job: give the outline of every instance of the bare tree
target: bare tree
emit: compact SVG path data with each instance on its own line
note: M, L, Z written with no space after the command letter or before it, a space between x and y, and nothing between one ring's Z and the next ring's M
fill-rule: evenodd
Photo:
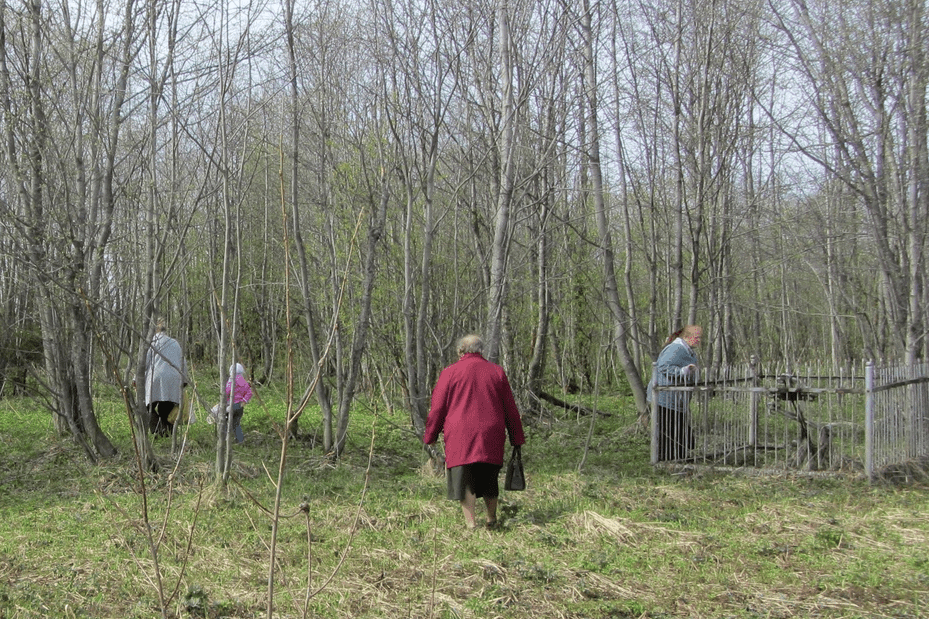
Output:
M609 309L613 327L613 345L618 353L620 362L633 393L638 411L643 415L646 410L645 387L628 344L630 325L630 317L620 297L615 265L613 238L605 197L601 163L600 128L600 113L598 89L596 45L592 25L594 15L589 0L583 0L577 16L577 26L580 37L580 52L583 64L583 95L587 112L586 121L588 136L582 152L590 171L590 198L594 205L595 216L600 237L599 242L603 257L603 272L606 302Z
M179 2L164 6L165 24L159 21L160 12L154 4L148 6L145 24L147 32L149 73L148 92L148 177L145 213L146 234L141 235L144 248L144 286L140 291L143 324L141 336L135 339L138 343L134 377L137 388L133 419L136 448L145 469L155 469L157 465L148 436L148 413L145 408L145 381L146 363L158 313L162 309L159 302L162 298L164 277L162 256L169 246L175 227L159 225L159 204L164 200L160 193L159 162L160 157L162 108L166 87L173 76L173 57L176 44ZM167 56L161 65L157 49L161 40L167 43ZM170 157L173 165L177 165L176 157ZM177 135L176 126L172 138L176 140ZM174 181L173 169L169 176ZM171 191L167 200L171 201ZM177 265L176 261L169 264Z
M497 142L500 179L497 186L496 211L495 215L488 300L488 314L485 337L486 345L485 353L489 361L497 362L499 357L504 305L506 295L507 267L511 230L511 215L515 176L515 158L517 109L514 94L514 63L511 50L509 2L498 0L496 7L500 77L502 89L500 133Z
M797 147L812 161L849 186L868 214L869 235L878 257L885 293L884 301L894 344L904 347L908 361L913 361L926 349L924 317L927 225L927 160L926 89L929 71L926 60L926 19L924 3L892 0L877 2L853 2L839 6L822 2L769 3L804 87L804 101L831 140L823 146L808 140L809 127L781 125Z
M17 188L16 205L9 205L9 217L19 231L29 270L37 282L38 302L46 372L56 427L71 434L80 441L91 458L112 456L116 450L97 424L91 393L94 332L100 333L101 289L107 276L107 259L119 197L115 187L119 170L129 78L139 45L135 2L127 2L119 19L110 21L104 11L71 14L67 5L52 20L45 17L43 4L37 0L26 4L24 12L12 14L5 2L0 7L0 30L4 39L0 56L0 98L3 106L6 155L10 185ZM22 91L26 97L13 96L14 91ZM6 37L15 32L13 41Z
M421 8L415 3L378 3L375 12L387 56L384 60L389 76L382 99L389 129L398 149L398 165L405 209L403 220L403 276L401 305L404 339L404 365L406 389L412 423L417 432L422 433L427 413L432 378L429 372L429 348L435 337L428 322L432 311L433 263L437 230L442 217L436 213L437 186L436 176L440 160L440 149L451 98L458 88L458 72L451 69L458 57L456 38L441 32L439 4L431 1Z

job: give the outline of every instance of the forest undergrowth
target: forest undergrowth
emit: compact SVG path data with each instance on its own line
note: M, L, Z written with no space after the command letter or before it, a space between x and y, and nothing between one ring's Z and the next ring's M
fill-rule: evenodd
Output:
M871 484L859 477L810 477L789 473L762 476L694 469L669 470L650 467L646 437L625 397L600 399L597 418L553 411L525 416L528 490L502 493L500 530L465 530L459 506L444 499L444 477L435 473L402 412L359 408L353 416L347 450L338 462L324 456L314 440L319 421L310 410L301 422L304 434L289 446L272 592L274 617L504 618L851 617L929 617L929 525L925 484ZM213 482L213 427L201 421L188 427L181 457L166 438L154 443L163 469L143 479L154 548L144 528L142 492L125 415L115 400L99 405L101 424L120 449L119 458L97 465L88 462L79 446L54 435L49 414L27 398L0 400L0 619L51 617L135 618L268 617L271 520L268 516L281 449L279 426L284 404L269 393L245 414L245 444L235 446L232 482L221 492Z

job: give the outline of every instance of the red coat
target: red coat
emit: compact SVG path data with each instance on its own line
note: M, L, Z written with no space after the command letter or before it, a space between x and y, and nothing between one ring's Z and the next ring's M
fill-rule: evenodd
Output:
M512 445L523 445L525 441L521 420L510 385L502 367L485 360L481 354L470 353L442 371L432 395L431 407L425 427L424 442L430 444L436 441L440 432L444 435L446 468L481 462L502 466L507 432Z

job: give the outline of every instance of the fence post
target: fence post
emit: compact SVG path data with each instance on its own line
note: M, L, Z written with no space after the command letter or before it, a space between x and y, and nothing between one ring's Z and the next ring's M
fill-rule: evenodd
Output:
M907 458L915 458L921 455L919 447L920 438L919 421L922 412L919 399L920 384L917 380L919 376L917 363L907 363L905 379L907 383L905 401L907 405L907 421L905 430L907 437L906 444Z
M749 438L749 445L753 450L753 457L757 459L757 439L759 419L758 414L758 394L757 389L759 386L759 382L757 370L757 359L755 355L751 355L750 359L751 383L750 417Z
M865 472L869 482L873 482L874 478L874 407L875 409L874 401L875 397L874 390L874 365L873 360L869 360L866 365L865 374Z
M658 460L658 406L657 402L658 398L658 388L657 381L658 375L657 362L653 362L652 367L652 376L651 380L652 390L651 406L650 425L650 433L651 439L650 444L651 448L650 453L650 461L652 465L657 464Z
M918 380L917 387L917 396L916 394L918 415L915 427L915 431L917 435L917 449L916 453L917 457L921 457L929 453L927 442L928 436L926 423L929 398L927 392L927 386L925 381L927 377L927 364L921 361L914 369L915 373L914 378Z

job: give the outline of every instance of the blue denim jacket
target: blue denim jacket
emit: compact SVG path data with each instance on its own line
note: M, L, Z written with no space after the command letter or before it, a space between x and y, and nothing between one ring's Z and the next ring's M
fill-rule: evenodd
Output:
M696 384L697 372L691 372L688 376L682 373L688 365L698 363L696 353L683 339L677 338L663 349L657 360L657 385L662 386L681 386L692 385ZM692 392L686 391L678 392L658 392L658 405L665 408L684 412L688 408ZM654 378L648 384L647 399L651 404L653 396Z

